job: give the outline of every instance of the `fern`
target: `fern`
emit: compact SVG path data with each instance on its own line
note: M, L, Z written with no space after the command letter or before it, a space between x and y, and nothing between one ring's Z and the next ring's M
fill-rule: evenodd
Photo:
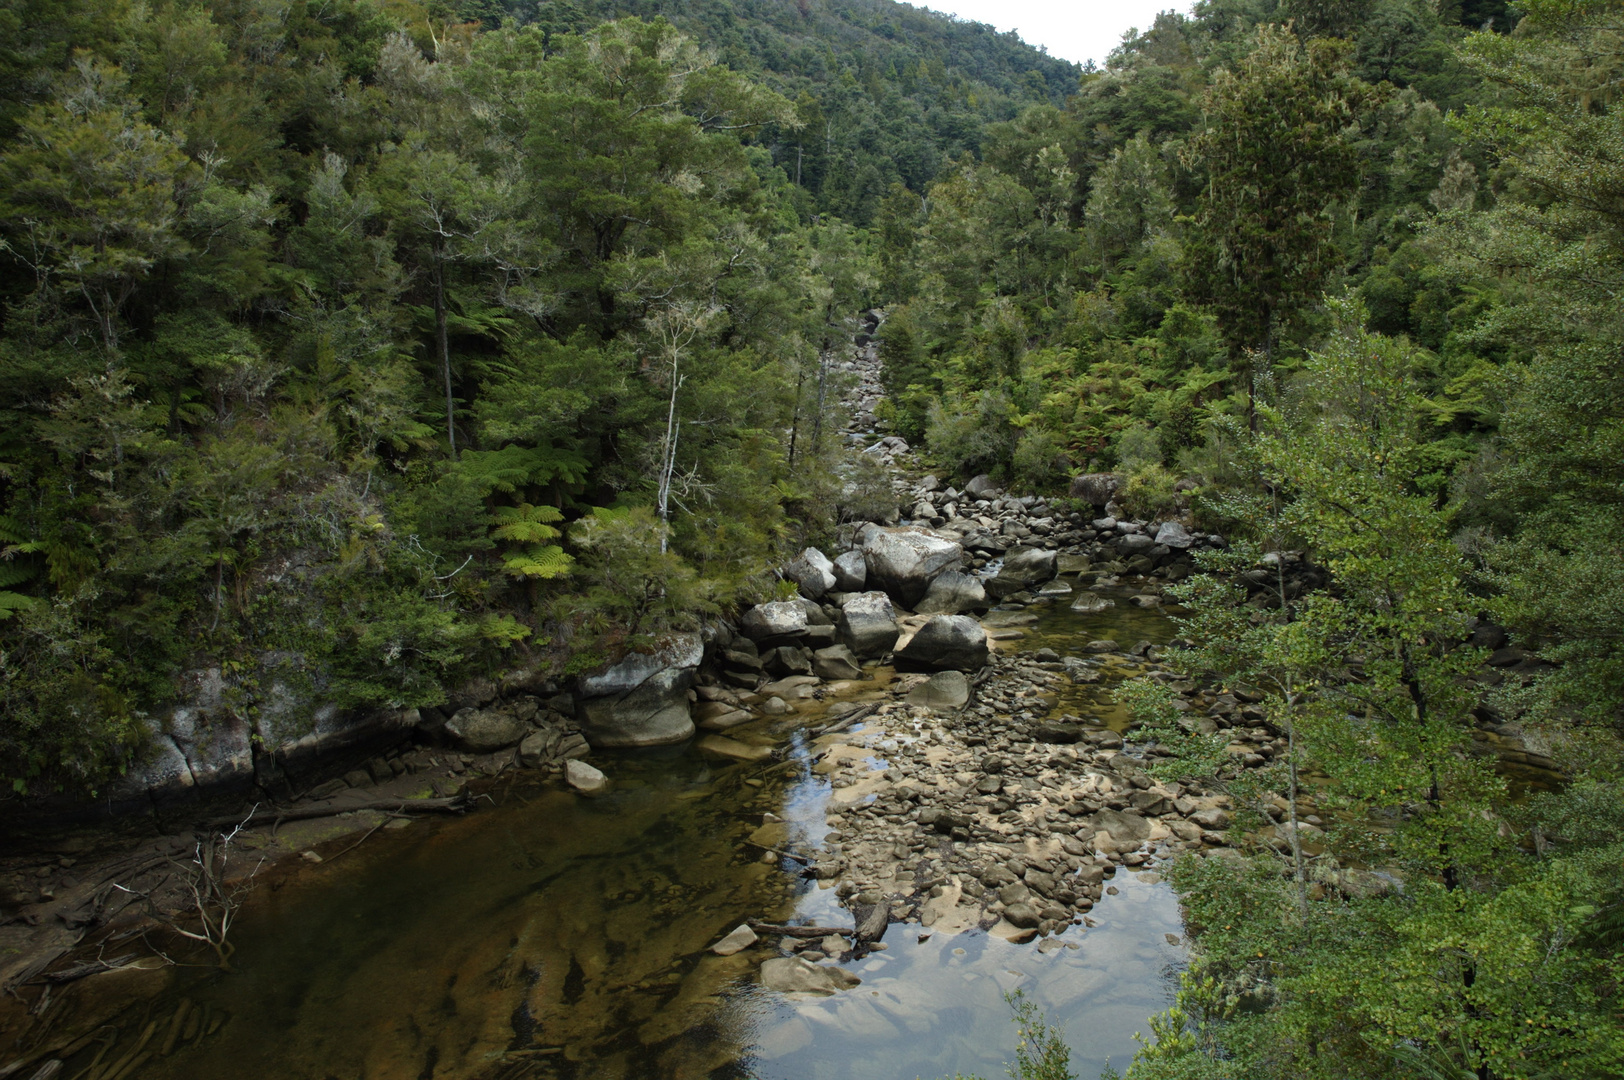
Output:
M569 574L575 560L559 546L535 544L521 550L504 555L503 560L508 572L518 577L541 579L551 579Z
M495 642L502 647L509 647L531 636L532 632L530 628L520 623L510 614L504 614L488 616L480 625L480 634L482 638Z
M499 507L493 512L492 521L495 525L491 533L492 538L522 543L536 543L557 538L561 533L549 524L562 521L563 515L556 507L523 503L517 507Z
M29 539L16 520L0 515L0 591L33 579L40 571L40 560L33 557L44 550L45 544ZM12 604L0 618L9 617L9 613L20 605ZM5 592L5 596L16 596Z
M34 606L38 601L34 598L6 591L0 591L0 621L7 620L18 612Z
M589 465L585 457L574 451L545 447L528 448L509 445L496 451L464 451L456 467L485 494L496 492L511 494L528 485L545 485L557 480L570 484L578 484L584 481Z

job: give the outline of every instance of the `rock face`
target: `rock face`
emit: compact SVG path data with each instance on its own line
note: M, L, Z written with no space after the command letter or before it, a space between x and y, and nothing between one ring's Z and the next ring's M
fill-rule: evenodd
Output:
M836 586L836 576L833 563L817 548L806 548L801 556L783 568L785 578L796 582L803 596L813 600L819 599Z
M990 654L985 631L975 619L960 615L936 615L929 620L897 655L898 661L909 665L937 670L953 669L963 672L977 672L988 663Z
M445 730L454 737L461 748L473 753L486 753L518 744L531 730L530 726L506 710L464 708L455 713L445 726Z
M898 605L911 609L924 597L932 580L943 571L959 567L965 552L960 544L916 528L896 528L872 534L863 547L869 588L885 591Z
M1109 473L1093 473L1081 475L1073 479L1069 493L1072 498L1080 499L1098 507L1103 507L1111 500L1121 485L1121 476Z
M895 611L887 594L879 591L868 591L848 597L842 607L837 628L841 638L855 656L862 658L878 658L891 650L900 634Z
M835 581L834 589L841 592L859 592L865 588L867 575L865 559L862 550L849 551L835 559L832 564Z
M592 745L603 747L664 745L684 741L695 733L686 694L703 655L703 642L697 633L674 634L659 651L649 654L632 654L600 674L583 678L579 681L577 711L583 732ZM796 608L804 627L804 614Z
M988 590L1000 597L1013 594L1055 578L1058 555L1055 551L1038 548L1019 548L1008 552L998 575L988 583Z
M970 611L985 611L989 605L986 592L981 579L951 569L940 574L931 582L923 598L915 607L916 612L923 614L957 614Z

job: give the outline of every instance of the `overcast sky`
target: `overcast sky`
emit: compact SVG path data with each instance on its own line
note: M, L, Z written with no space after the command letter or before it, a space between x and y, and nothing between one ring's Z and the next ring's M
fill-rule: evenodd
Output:
M1158 12L1171 9L1189 13L1191 0L912 0L915 6L955 15L966 20L990 24L1000 31L1015 30L1023 40L1034 46L1045 46L1051 55L1082 64L1090 59L1101 66L1129 28L1148 29Z

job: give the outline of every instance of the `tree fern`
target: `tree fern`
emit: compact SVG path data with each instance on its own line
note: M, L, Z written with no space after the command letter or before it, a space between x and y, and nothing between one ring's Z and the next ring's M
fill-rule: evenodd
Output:
M557 578L569 573L574 561L559 545L534 544L503 556L504 565L510 574L519 577L542 579Z
M33 579L40 570L40 560L34 557L44 549L44 543L29 539L19 524L12 518L0 516L0 591ZM24 605L0 599L0 618L9 617L10 612ZM28 600L11 593L0 593L0 598L9 597L18 600Z
M558 479L571 485L584 482L588 467L586 458L575 451L546 447L507 446L496 451L464 451L456 467L486 494L496 492L512 494L524 486L549 484Z
M0 590L0 622L9 619L17 612L33 606L38 601L34 598L7 591Z
M492 515L493 528L490 535L495 539L529 544L557 538L561 533L550 524L562 521L562 514L556 507L523 503L517 507L498 507Z

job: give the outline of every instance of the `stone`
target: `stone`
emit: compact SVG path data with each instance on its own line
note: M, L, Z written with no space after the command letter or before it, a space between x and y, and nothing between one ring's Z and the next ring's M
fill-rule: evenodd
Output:
M790 707L782 698L775 696L770 696L760 706L762 713L769 715L782 715L790 712Z
M607 777L599 770L583 761L572 759L565 764L565 778L570 787L582 794L594 794L603 790L608 784Z
M960 670L940 671L911 690L907 699L909 704L938 709L961 709L969 699L970 687L968 679Z
M543 765L554 755L561 742L559 730L549 727L533 731L522 739L518 747L518 760L522 768L537 768Z
M762 656L762 663L768 672L778 677L793 675L811 675L813 670L811 652L805 648L794 646L780 646L769 650Z
M867 574L865 558L861 549L847 552L833 560L832 567L835 580L834 590L841 592L860 592L865 589Z
M1119 475L1110 473L1094 473L1077 476L1073 479L1069 491L1070 497L1081 500L1096 507L1103 507L1110 501L1121 486L1122 479Z
M1166 521L1161 524L1154 537L1154 543L1181 550L1188 549L1195 541L1194 536L1187 531L1181 523L1174 521Z
M1086 592L1079 595L1077 599L1071 604L1071 611L1087 614L1097 614L1114 605L1114 600L1091 592Z
M1188 816L1191 821L1205 829L1214 830L1222 830L1228 828L1231 820L1230 816L1226 811L1216 808L1210 808L1197 811Z
M460 710L447 722L445 730L453 736L460 748L473 753L487 753L516 745L529 733L530 727L507 710L465 708Z
M785 579L796 581L802 596L816 601L836 586L836 579L833 563L818 549L809 547L796 559L782 569Z
M1105 831L1117 842L1141 843L1150 837L1151 823L1141 814L1104 808L1095 813L1092 817L1093 831Z
M968 672L977 672L989 662L990 653L985 630L975 619L961 615L935 615L926 622L903 649L898 652L897 659L912 665L936 670L953 669Z
M868 591L849 596L843 603L837 626L841 639L857 657L867 659L880 657L893 648L901 632L891 600L883 591Z
M998 597L1008 596L1053 579L1056 574L1058 554L1054 551L1038 548L1014 548L1006 554L1003 565L998 574L986 584L988 591Z
M705 649L699 634L683 633L669 636L658 650L647 654L633 653L601 673L579 680L576 707L584 735L594 747L613 747L665 745L684 741L694 734L687 693Z
M705 717L696 723L699 728L706 731L725 731L749 722L754 719L751 713L741 709L731 709L726 712Z
M1000 496L1001 490L987 474L981 474L971 479L965 486L964 491L973 498L979 500L994 500Z
M830 965L816 965L798 957L774 957L763 963L760 975L762 985L768 989L783 993L804 993L830 995L860 984L861 979L842 968Z
M813 673L821 679L829 681L836 681L857 679L862 676L862 669L858 660L847 645L840 644L816 650L811 663Z
M1128 556L1145 553L1155 546L1155 541L1153 537L1140 533L1123 535L1115 542L1115 546L1121 554Z
M866 568L866 583L869 588L885 592L898 605L911 609L924 597L932 580L943 571L959 567L965 552L959 543L918 528L906 527L885 530L869 537L863 548Z
M1036 928L1043 919L1035 905L1027 901L1021 901L1007 905L1002 916L1013 925L1023 929L1029 929Z
M759 939L757 934L746 924L742 924L736 928L713 945L710 951L721 956L728 956L733 955L757 943Z
M754 606L745 612L740 621L740 630L745 636L758 643L804 636L810 624L806 608L794 600L767 603Z
M916 612L923 614L957 614L973 611L985 611L989 605L986 592L981 579L964 573L949 570L942 573L932 580L925 595L915 607Z

